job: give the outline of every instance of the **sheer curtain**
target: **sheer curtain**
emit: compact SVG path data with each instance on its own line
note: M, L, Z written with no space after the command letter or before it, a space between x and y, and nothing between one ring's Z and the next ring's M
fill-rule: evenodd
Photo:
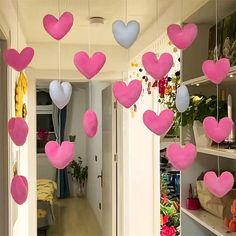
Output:
M66 120L67 108L65 107L61 110L59 110L53 103L53 112L52 116L53 124L57 142L63 142L64 140L64 135ZM67 168L61 170L57 169L56 176L57 188L58 186L57 193L57 197L60 198L65 198L70 196L68 180L68 177Z

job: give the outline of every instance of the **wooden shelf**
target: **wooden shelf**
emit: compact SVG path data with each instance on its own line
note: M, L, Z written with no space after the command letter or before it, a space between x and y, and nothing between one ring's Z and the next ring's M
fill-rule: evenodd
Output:
M236 150L234 149L225 149L219 148L219 149L216 147L197 147L197 151L200 153L202 153L212 155L223 157L227 158L234 159L236 160Z
M183 208L181 208L182 212L189 216L191 218L198 223L213 233L218 236L224 236L228 235L232 236L236 236L236 233L229 233L228 229L224 226L223 219L221 219L209 213L204 210L199 210L193 211Z
M193 85L198 85L204 83L209 83L213 84L210 81L205 78L205 76L199 76L201 77L194 78L183 82L184 85L188 85L192 86ZM231 67L229 74L228 73L229 78L226 78L228 79L223 82L232 81L236 79L236 66L232 66L234 67ZM230 75L233 75L233 77L230 77Z

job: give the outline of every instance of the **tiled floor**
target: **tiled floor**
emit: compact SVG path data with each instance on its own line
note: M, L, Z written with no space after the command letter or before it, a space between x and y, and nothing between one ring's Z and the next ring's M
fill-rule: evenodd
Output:
M90 206L88 203L87 199L83 198L71 198L69 199L57 200L55 203L55 208L56 224L50 227L47 233L47 236L102 236L99 225L98 224Z

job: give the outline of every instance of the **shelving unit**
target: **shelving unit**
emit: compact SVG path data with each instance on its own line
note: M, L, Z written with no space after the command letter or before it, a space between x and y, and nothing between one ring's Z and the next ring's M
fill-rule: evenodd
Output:
M213 147L197 147L198 155L194 164L186 170L181 172L181 236L229 236L236 236L236 233L230 233L224 225L223 219L218 218L204 210L191 211L185 208L188 196L189 188L190 183L195 187L197 179L203 171L204 172L208 170L217 169L217 156L220 156L220 165L222 170L236 171L236 150ZM209 29L215 24L215 0L208 0L202 7L198 9L184 20L184 23L196 23L198 26L198 37L191 47L181 52L181 60L182 64L181 73L182 83L188 86L190 95L202 94L207 96L216 95L216 86L204 77L202 71L202 62L208 58ZM233 97L233 117L236 121L236 66L232 66L227 79L219 85L219 92L223 89ZM218 21L236 11L236 1L232 0L218 0ZM181 128L181 136L180 140L182 144L190 142L194 142L192 127L187 127Z
M191 218L198 223L207 229L211 232L218 236L226 235L235 236L236 236L236 233L229 233L227 228L222 224L222 219L219 218L203 210L192 211L185 208L182 208L182 212L184 212L187 216Z

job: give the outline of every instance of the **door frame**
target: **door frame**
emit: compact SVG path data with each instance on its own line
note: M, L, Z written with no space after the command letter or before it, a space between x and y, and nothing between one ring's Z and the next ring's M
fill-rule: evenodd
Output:
M118 160L117 169L118 183L119 189L117 197L117 228L118 232L117 236L129 236L128 230L129 224L128 218L129 212L128 202L129 194L129 185L127 181L128 177L128 168L129 170L128 162L122 157L127 157L128 154L127 143L128 138L126 130L123 128L123 124L127 125L126 120L125 122L126 116L125 117L126 112L119 104L117 107L117 148ZM33 135L29 134L29 139L32 145L29 145L29 156L32 156L28 175L35 179L31 183L31 189L33 193L29 201L31 201L30 218L31 224L29 228L29 234L34 236L37 229L37 222L36 215L37 211L36 180L37 176L36 175L37 168L36 149L35 139L36 127L36 85L38 81L46 81L56 79L56 77L42 76L40 72L42 72L41 70L37 70L31 67L26 70L27 76L31 79L28 82L29 89L28 92L28 108L31 112L28 115L28 121L29 127L31 127L30 131ZM71 82L84 82L77 79L70 76L67 77L72 79L66 79L66 81ZM110 81L112 85L114 81ZM63 76L66 78L67 76Z
M3 161L3 180L2 184L4 189L3 194L3 200L1 205L1 210L5 216L3 220L3 225L2 223L3 230L1 227L1 232L3 235L7 235L11 236L13 227L11 216L10 193L9 195L10 190L10 186L11 172L10 167L11 159L10 155L12 146L11 147L11 142L9 142L8 134L7 129L7 122L11 114L11 99L9 98L11 93L11 70L6 66L3 73L2 78L6 78L1 83L3 90L3 99L1 100L1 104L4 108L2 120L3 126L4 137L2 141L3 147L3 156L5 157ZM4 19L0 13L0 39L4 41L4 48L7 48L10 44L10 31Z

